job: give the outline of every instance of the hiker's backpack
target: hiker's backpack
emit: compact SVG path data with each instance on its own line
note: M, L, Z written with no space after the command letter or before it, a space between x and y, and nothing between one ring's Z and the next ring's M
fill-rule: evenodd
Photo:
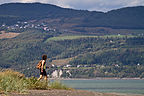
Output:
M42 60L40 60L37 65L36 68L39 69L41 68L42 64Z

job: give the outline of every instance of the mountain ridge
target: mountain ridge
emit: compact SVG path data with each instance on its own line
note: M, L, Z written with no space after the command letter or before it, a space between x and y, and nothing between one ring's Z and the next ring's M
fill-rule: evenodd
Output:
M79 10L71 9L67 8L63 8L55 5L38 3L6 3L8 4L4 4L0 5L0 24L6 23L7 24L16 23L18 21L26 21L35 19L38 20L46 18L54 19L55 18L61 18L65 19L62 21L65 23L67 23L66 18L68 18L74 22L79 26L86 27L104 27L117 28L122 29L120 28L127 29L144 29L144 22L143 18L144 14L144 6L131 7L127 7L113 10L106 12L107 13L97 11ZM81 18L81 21L73 20L76 18ZM5 16L7 17L4 17Z

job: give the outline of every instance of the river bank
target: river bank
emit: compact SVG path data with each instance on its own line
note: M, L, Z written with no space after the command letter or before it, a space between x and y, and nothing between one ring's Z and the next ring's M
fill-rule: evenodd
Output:
M80 90L59 90L53 89L51 90L29 90L28 93L21 94L15 93L10 93L6 95L11 96L144 96L144 95L140 94L129 94L115 93L107 93L95 92ZM6 96L4 94L0 94L0 96Z

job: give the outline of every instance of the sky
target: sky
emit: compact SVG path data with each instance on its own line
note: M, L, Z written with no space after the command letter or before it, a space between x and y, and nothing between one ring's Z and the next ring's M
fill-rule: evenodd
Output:
M70 8L75 9L82 10L97 11L101 11L106 12L111 10L118 9L124 7L139 6L144 6L144 0L0 0L0 4L7 3L15 2L30 3L35 2L46 3L55 5L66 8Z

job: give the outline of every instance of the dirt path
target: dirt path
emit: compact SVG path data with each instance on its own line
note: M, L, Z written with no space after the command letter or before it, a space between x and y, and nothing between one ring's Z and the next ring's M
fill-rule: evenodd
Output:
M8 94L8 96L144 96L144 95L130 94L126 94L112 93L104 93L94 92L79 90L29 90L29 92L24 94L20 94L14 93ZM4 96L5 95L0 95L0 96Z

